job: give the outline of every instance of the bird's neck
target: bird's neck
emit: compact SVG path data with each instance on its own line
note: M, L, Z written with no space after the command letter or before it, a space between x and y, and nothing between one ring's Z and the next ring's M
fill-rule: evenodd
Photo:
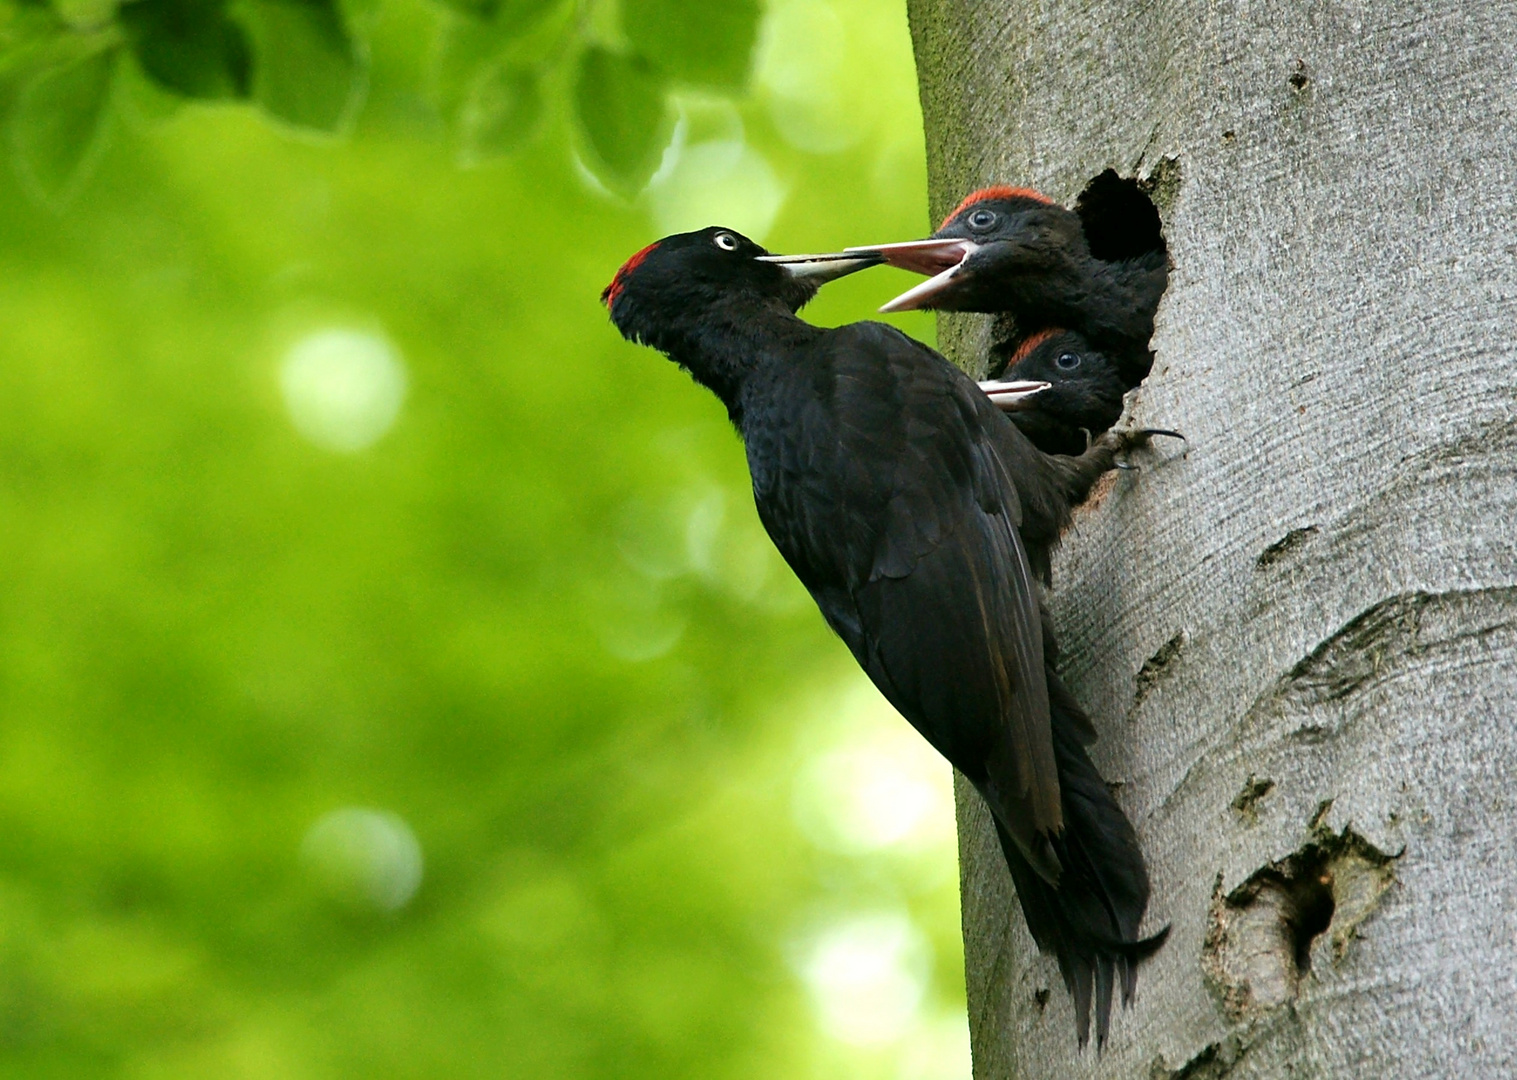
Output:
M758 304L751 303L723 305L672 324L657 346L690 373L694 380L712 391L727 407L733 422L741 427L743 389L754 373L819 336L823 331L799 318L778 302Z

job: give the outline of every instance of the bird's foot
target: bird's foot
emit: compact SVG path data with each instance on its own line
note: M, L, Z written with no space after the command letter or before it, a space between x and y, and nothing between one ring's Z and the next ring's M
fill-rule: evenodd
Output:
M1169 429L1149 428L1141 428L1112 433L1117 443L1117 453L1125 454L1135 449L1149 447L1153 438L1162 436L1178 439L1185 443L1188 451L1188 440L1183 434ZM1138 466L1128 461L1114 460L1114 468L1129 471L1140 471Z

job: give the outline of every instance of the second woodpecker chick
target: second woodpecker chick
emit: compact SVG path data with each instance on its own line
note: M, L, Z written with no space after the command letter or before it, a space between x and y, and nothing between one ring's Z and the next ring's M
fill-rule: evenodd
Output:
M1041 452L1052 454L1077 455L1084 452L1090 439L1111 428L1122 415L1125 385L1117 366L1106 353L1093 348L1081 334L1053 327L1027 337L1015 346L999 379L981 384L998 404L1002 404L992 387L1021 381L1048 384L1043 391L1008 402L1001 407Z

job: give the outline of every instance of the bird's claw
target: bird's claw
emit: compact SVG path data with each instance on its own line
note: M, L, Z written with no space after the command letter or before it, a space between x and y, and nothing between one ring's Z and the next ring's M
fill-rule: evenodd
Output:
M1161 436L1177 438L1188 445L1188 441L1183 434L1169 429L1149 428L1139 428L1115 433L1118 445L1118 453L1124 454L1138 448L1148 446L1153 437ZM1113 459L1113 467L1120 470L1137 472L1142 470L1138 466L1130 462ZM1091 437L1087 431L1087 441Z
M1119 433L1119 440L1124 451L1149 445L1152 438L1160 436L1176 438L1185 443L1188 451L1188 440L1183 434L1169 429L1149 428L1138 428Z

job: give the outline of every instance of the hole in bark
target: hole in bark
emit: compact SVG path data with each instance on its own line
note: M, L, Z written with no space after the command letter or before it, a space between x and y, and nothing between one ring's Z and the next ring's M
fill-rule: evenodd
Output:
M1293 89L1299 92L1305 89L1309 82L1309 78L1306 72L1306 66L1303 60L1297 59L1295 70L1290 76L1288 80Z
M1149 1067L1149 1080L1224 1080L1247 1052L1247 1045L1235 1032L1223 1041L1209 1044L1177 1069L1169 1069L1163 1055L1156 1057Z
M1394 881L1393 862L1399 856L1385 854L1348 828L1336 835L1316 821L1311 827L1315 837L1298 851L1260 868L1230 893L1223 894L1220 874L1215 887L1201 963L1208 981L1230 1019L1238 1020L1291 1002L1301 995L1306 976L1311 972L1313 945L1325 934L1329 935L1333 963L1342 960L1361 923L1377 908L1382 896Z
M1332 874L1325 860L1314 866L1304 867L1304 875L1296 880L1282 883L1287 896L1285 919L1288 934L1294 949L1294 961L1298 978L1311 970L1311 947L1314 940L1329 927L1335 908L1332 887Z
M1162 164L1146 179L1121 177L1114 169L1107 169L1089 181L1077 199L1075 208L1083 223L1086 240L1092 255L1100 260L1115 261L1131 259L1165 248L1161 218L1153 196L1159 186L1155 180L1163 170ZM1161 163L1176 159L1166 158Z

